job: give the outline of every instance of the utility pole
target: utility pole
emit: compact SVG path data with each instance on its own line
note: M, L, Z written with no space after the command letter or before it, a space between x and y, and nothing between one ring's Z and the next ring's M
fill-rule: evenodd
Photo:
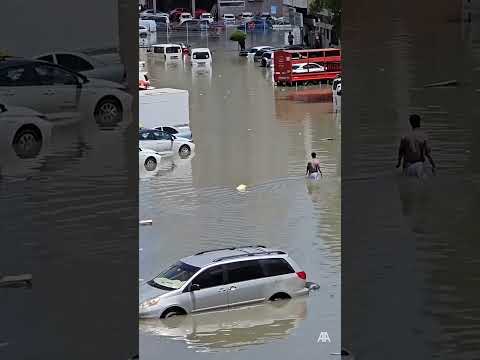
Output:
M154 14L158 13L157 12L157 0L153 0L153 6Z
M192 17L196 17L195 16L196 5L195 0L192 0L191 5L192 11L191 9L192 13Z

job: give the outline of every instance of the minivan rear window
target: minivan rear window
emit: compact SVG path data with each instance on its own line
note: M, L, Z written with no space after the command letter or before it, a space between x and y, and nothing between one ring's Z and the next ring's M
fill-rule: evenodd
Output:
M154 47L153 50L154 53L162 53L164 52L164 48L162 47Z
M209 59L209 57L210 57L208 52L197 52L193 54L193 59Z
M181 51L180 47L166 47L165 52L168 54L176 53L180 53Z
M251 280L257 279L265 277L262 268L257 260L248 260L232 263L226 264L228 282L233 283Z
M283 275L296 272L294 270L286 260L281 258L273 258L271 259L260 259L259 261L267 277L268 276L276 276Z

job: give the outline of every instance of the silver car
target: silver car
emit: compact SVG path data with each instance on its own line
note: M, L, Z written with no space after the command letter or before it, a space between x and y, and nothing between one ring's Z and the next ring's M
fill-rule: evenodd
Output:
M259 246L236 247L204 251L182 259L140 287L139 312L141 318L167 318L177 315L223 309L230 307L259 303L268 300L272 301L291 298L297 296L307 294L309 290L306 286L306 273L283 251Z

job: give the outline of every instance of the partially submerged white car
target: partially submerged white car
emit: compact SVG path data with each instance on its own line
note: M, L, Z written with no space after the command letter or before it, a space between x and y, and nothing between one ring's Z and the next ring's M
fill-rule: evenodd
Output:
M167 132L155 129L147 129L143 128L139 130L139 147L143 149L144 148L151 149L161 153L167 151L171 151L178 154L180 157L185 158L189 157L194 150L195 146L192 140L179 137L167 133Z
M154 150L142 148L139 147L139 165L143 165L146 170L149 171L154 171L158 166L162 159L162 155Z
M299 64L294 64L292 67L292 72L295 73L305 73L318 72L322 72L326 71L326 68L316 63L301 63Z
M23 176L27 176L41 167L42 161L50 144L53 125L43 114L25 107L15 106L8 105L0 102L0 175L14 177Z
M126 91L126 87L118 83L100 79L90 78L61 66L49 62L24 59L14 59L0 61L0 82L4 85L0 87L0 102L16 106L25 106L46 115L51 120L62 120L80 117L86 121L93 119L100 126L115 126L131 113L132 96Z
M60 65L75 72L82 74L89 78L96 78L121 83L125 81L126 77L126 71L124 65L119 62L109 62L103 61L98 57L94 57L78 52L55 52L47 53L34 57L35 60L47 61L51 63ZM139 26L139 33L143 32ZM149 29L145 29L147 35Z

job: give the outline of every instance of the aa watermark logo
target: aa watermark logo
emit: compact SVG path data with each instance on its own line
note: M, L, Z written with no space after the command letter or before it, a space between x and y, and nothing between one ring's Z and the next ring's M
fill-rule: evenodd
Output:
M328 332L324 331L321 331L319 335L317 341L317 343L331 343L331 341Z

